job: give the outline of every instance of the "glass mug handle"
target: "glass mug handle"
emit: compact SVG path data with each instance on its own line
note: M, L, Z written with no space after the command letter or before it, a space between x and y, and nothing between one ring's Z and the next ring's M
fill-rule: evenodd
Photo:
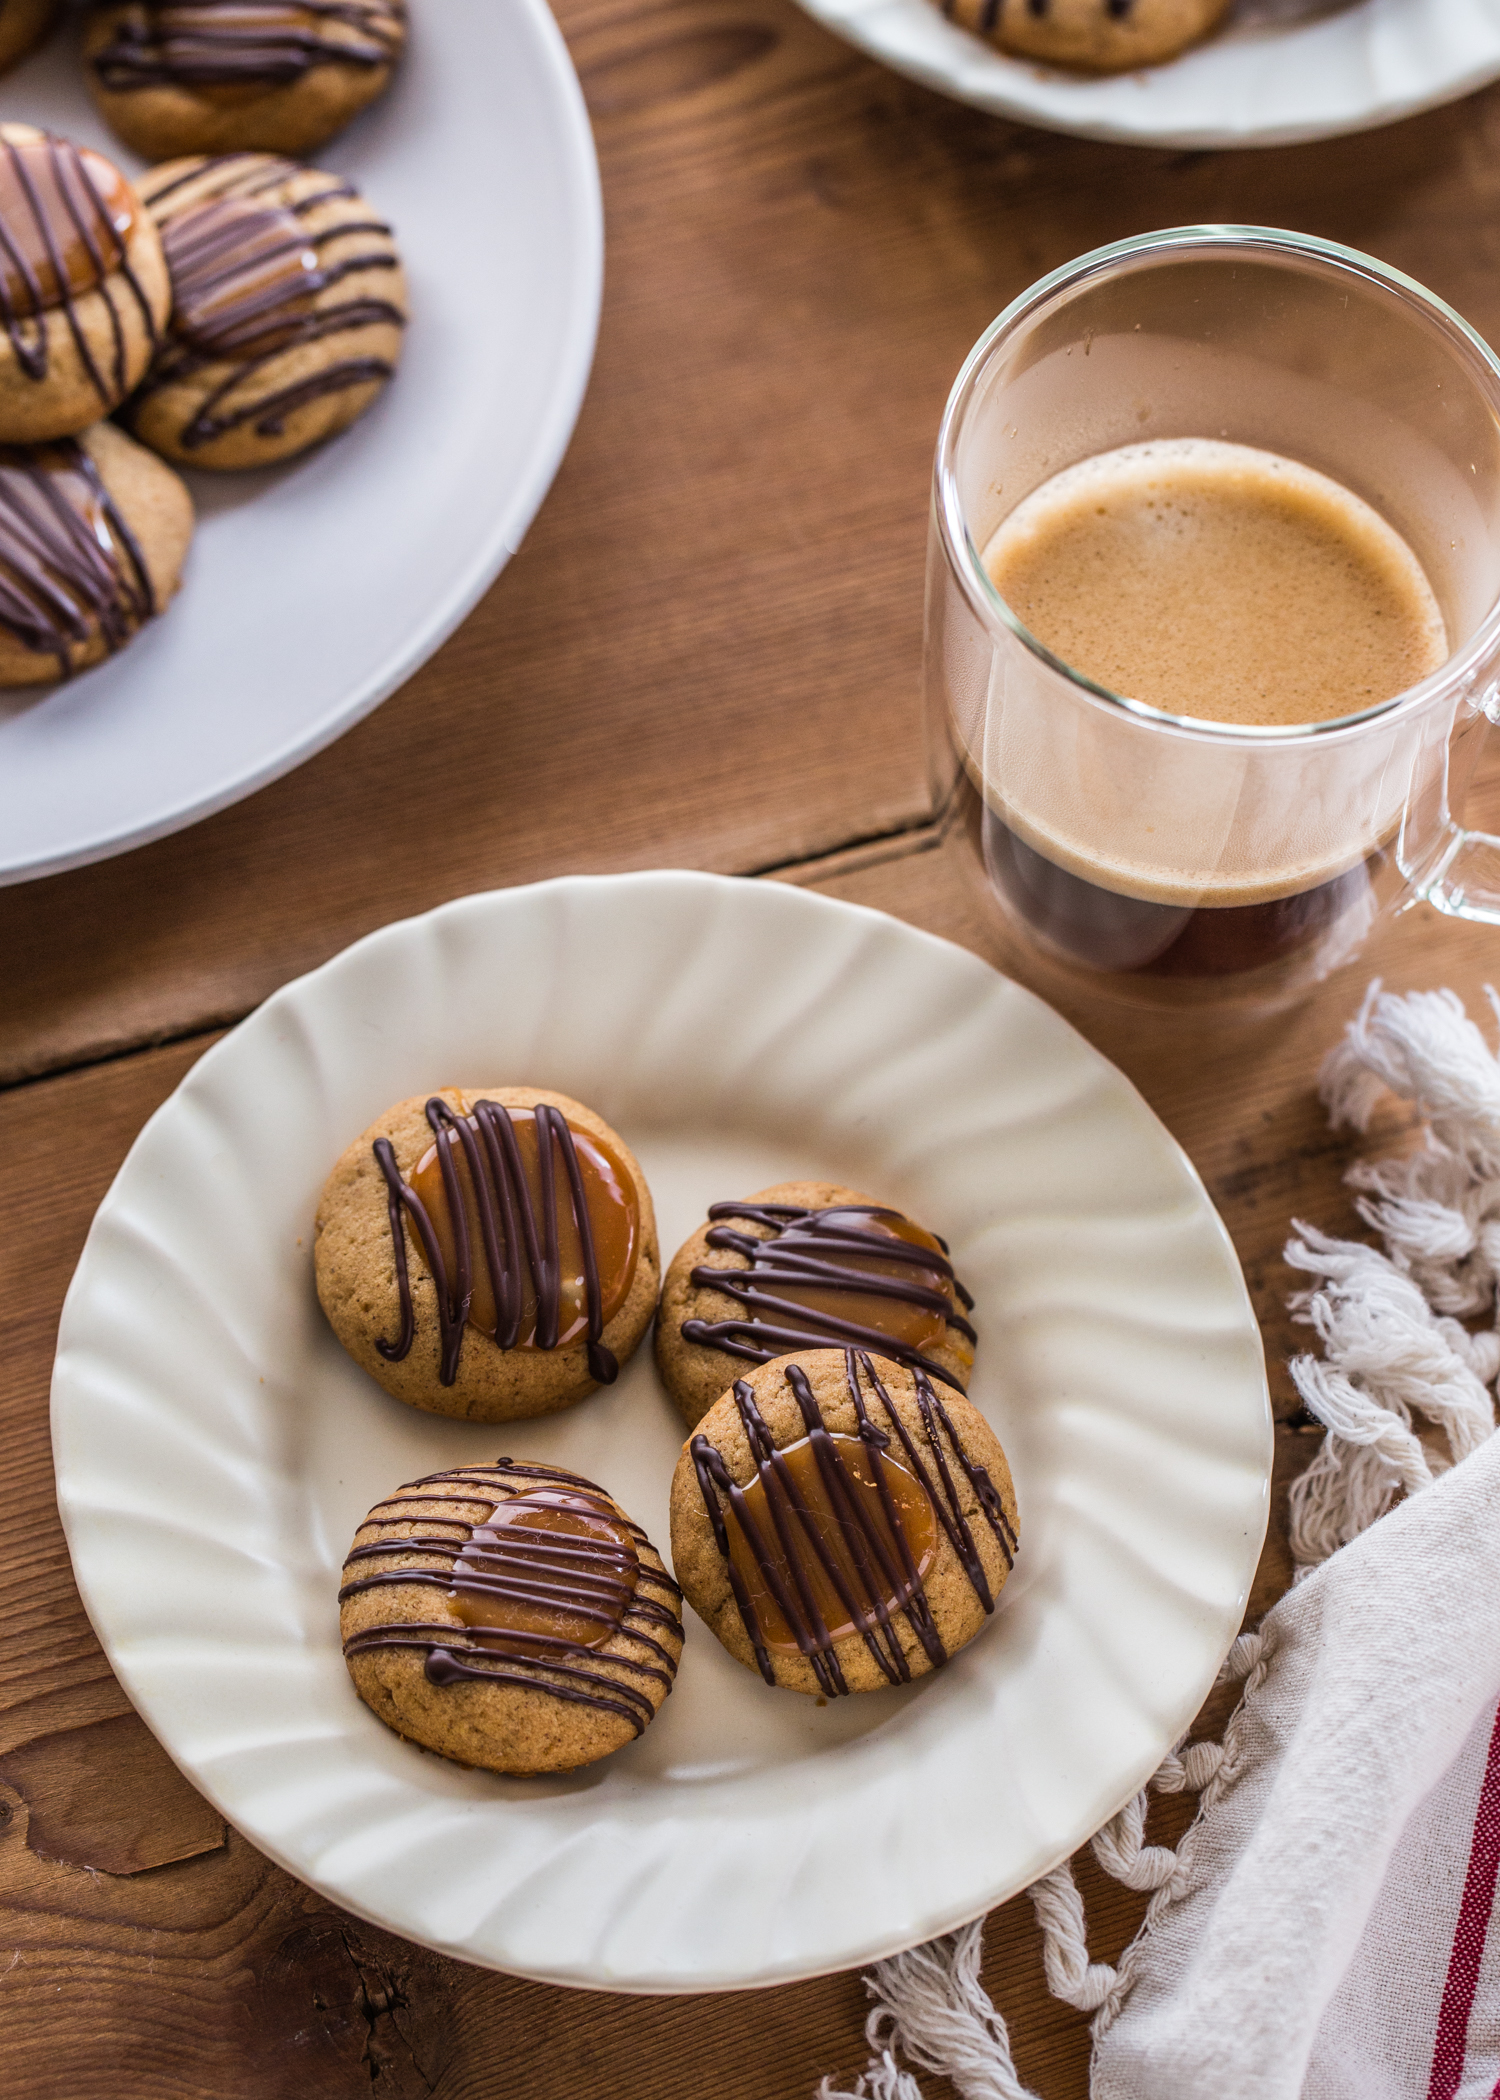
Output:
M1500 836L1460 826L1444 805L1442 835L1421 876L1412 882L1412 902L1424 901L1450 916L1490 925L1500 925ZM1466 702L1472 716L1482 718L1473 724L1475 736L1487 737L1491 728L1500 726L1500 679L1492 679L1482 693Z

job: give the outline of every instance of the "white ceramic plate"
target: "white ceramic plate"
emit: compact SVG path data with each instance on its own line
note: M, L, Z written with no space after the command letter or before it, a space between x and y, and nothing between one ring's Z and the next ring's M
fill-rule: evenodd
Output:
M0 883L85 863L183 827L285 773L344 732L409 677L463 618L518 545L552 479L576 420L591 363L601 289L602 225L597 166L578 82L545 0L413 0L411 46L388 95L315 158L354 179L397 231L408 270L412 315L401 373L369 415L338 440L289 467L246 475L189 474L201 521L178 600L119 657L43 695L0 692ZM96 119L83 88L70 24L42 53L0 82L0 118L41 122L139 166Z
M1008 56L945 20L932 0L801 0L805 8L827 28L903 74L976 107L1055 130L1126 143L1195 148L1270 146L1334 136L1382 125L1463 96L1500 75L1500 0L1241 0L1227 29L1170 64L1114 78L1090 79Z
M1259 1337L1229 1239L1186 1158L1119 1073L1044 1005L966 953L887 918L790 888L683 872L562 881L469 898L379 932L280 992L203 1059L143 1131L95 1220L63 1316L52 1401L59 1499L84 1602L120 1679L173 1758L239 1828L296 1874L354 1911L459 1957L556 1982L644 1991L698 1990L786 1980L875 1958L975 1916L1056 1863L1136 1790L1193 1714L1238 1626L1266 1524L1271 1425ZM561 1417L500 1429L429 1418L391 1400L344 1357L315 1304L309 1247L318 1190L337 1153L393 1099L448 1082L552 1084L598 1107L640 1154L670 1253L713 1201L790 1177L827 1178L877 1190L944 1233L976 1298L981 1341L973 1395L1003 1437L1018 1481L1023 1546L996 1622L929 1682L828 1704L766 1688L691 1617L677 1689L645 1737L602 1765L558 1780L510 1781L463 1770L400 1742L358 1702L341 1663L335 1599L343 1553L366 1509L402 1480L505 1453L561 1462L607 1485L665 1549L669 1484L683 1434L644 1348L617 1385Z

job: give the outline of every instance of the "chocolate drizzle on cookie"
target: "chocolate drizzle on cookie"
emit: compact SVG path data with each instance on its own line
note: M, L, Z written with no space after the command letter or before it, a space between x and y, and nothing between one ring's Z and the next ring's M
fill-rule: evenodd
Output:
M128 381L126 335L112 280L118 276L137 306L152 343L158 332L148 300L127 258L127 244L136 221L137 202L124 178L107 160L48 133L32 139L0 139L0 319L19 369L33 382L45 381L52 366L48 314L60 310L82 367L105 409L121 398ZM109 378L102 370L78 307L79 296L101 290L110 323Z
M744 1267L699 1265L689 1273L693 1286L724 1293L745 1308L745 1317L710 1322L694 1318L682 1322L683 1338L756 1363L804 1349L861 1344L962 1390L960 1380L925 1353L950 1329L972 1346L976 1331L956 1308L972 1309L973 1300L955 1277L945 1245L893 1210L873 1205L845 1204L819 1209L772 1203L727 1202L711 1205L708 1246L741 1255ZM769 1228L767 1238L733 1228L721 1220L736 1220Z
M572 1129L562 1111L545 1103L512 1112L493 1100L477 1100L470 1116L457 1115L440 1096L433 1096L424 1109L437 1144L404 1180L389 1139L377 1138L372 1149L386 1183L401 1323L396 1340L376 1339L376 1349L389 1363L403 1360L413 1343L415 1320L402 1211L433 1280L440 1327L440 1383L450 1386L457 1379L466 1324L477 1325L503 1349L533 1347L549 1351L583 1337L590 1375L600 1383L613 1383L619 1363L600 1337L630 1291L639 1240L639 1206L628 1172L599 1139ZM608 1288L600 1266L599 1227L609 1228ZM562 1221L572 1223L576 1264L564 1260ZM524 1158L520 1133L530 1124L530 1130ZM473 1259L476 1237L483 1262ZM428 1187L428 1200L413 1183Z
M784 1372L805 1426L806 1438L778 1450L748 1382L737 1380L732 1393L755 1466L754 1480L738 1485L719 1450L700 1432L689 1447L704 1505L747 1636L764 1680L777 1683L772 1650L795 1648L809 1662L820 1690L832 1696L849 1692L834 1645L856 1631L890 1684L908 1682L912 1674L894 1622L903 1615L928 1662L936 1668L948 1659L923 1586L940 1526L986 1614L995 1602L953 1472L961 1472L1009 1567L1014 1564L1017 1536L988 1472L968 1457L940 1398L922 1370L912 1373L923 1432L919 1443L902 1420L867 1351L845 1350L846 1377L858 1424L856 1437L830 1434L803 1368L790 1362ZM887 1427L873 1419L869 1406L878 1402Z
M389 225L374 219L348 220L312 229L304 222L329 204L357 196L351 185L279 158L244 152L199 162L157 188L147 176L142 193L160 231L173 287L174 309L170 330L137 399L142 400L215 364L231 367L178 433L183 448L196 449L249 422L260 436L279 437L291 412L315 399L388 380L395 368L386 357L347 357L259 393L255 384L285 353L374 326L405 326L402 308L365 290L329 301L324 295L351 276L399 268ZM316 191L290 199L287 185L302 174L319 180Z
M982 33L989 35L998 25L1007 0L982 0L977 26ZM1100 0L1100 12L1108 20L1116 22L1128 19L1134 8L1135 0ZM1024 0L1026 14L1037 20L1045 20L1050 12L1051 0ZM942 0L944 13L951 18L955 15L958 0Z
M30 448L0 446L0 626L30 651L55 658L60 678L70 674L73 650L101 636L110 652L120 649L158 608L141 549L105 487L94 461L81 445L70 439Z
M366 70L390 65L399 54L405 37L406 10L400 0L179 0L137 0L121 11L110 40L90 59L98 81L110 93L165 86L226 87L253 84L290 86L320 65L339 64Z
M531 1690L619 1715L640 1735L659 1703L628 1678L653 1680L670 1693L678 1657L657 1635L680 1637L679 1603L682 1593L671 1577L642 1557L650 1542L599 1487L566 1470L501 1458L492 1466L470 1466L421 1478L377 1505L362 1528L379 1534L356 1542L348 1556L339 1602L389 1586L420 1586L444 1591L448 1616L418 1623L389 1623L358 1630L343 1642L346 1657L378 1650L415 1649L425 1654L425 1677L438 1686L470 1681ZM467 1505L475 1514L461 1518L430 1515L431 1504ZM623 1636L645 1655L613 1651L600 1669L600 1651ZM394 1556L424 1555L422 1565L389 1565ZM350 1575L372 1561L386 1564Z

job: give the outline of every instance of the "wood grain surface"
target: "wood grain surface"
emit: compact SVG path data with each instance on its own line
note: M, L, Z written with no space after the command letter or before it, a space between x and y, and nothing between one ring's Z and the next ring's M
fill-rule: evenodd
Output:
M1150 153L1059 138L975 115L894 78L827 37L784 0L566 0L560 11L596 122L610 255L598 366L571 453L525 547L463 629L397 697L300 772L193 830L113 863L0 893L0 1150L5 1508L0 1570L0 2100L510 2100L808 2100L825 2072L847 2080L863 2066L865 1994L853 1974L764 1993L651 2002L552 1990L446 1961L342 1914L256 1853L181 1780L122 1697L77 1601L53 1498L46 1398L57 1316L92 1213L137 1129L226 1022L366 929L472 889L568 871L673 864L777 874L905 917L1031 975L975 902L956 849L929 821L916 708L926 490L936 422L953 373L981 327L1035 275L1085 248L1153 226L1215 219L1285 224L1352 242L1412 271L1500 339L1500 90L1376 135L1269 154ZM1167 1024L1057 1001L1126 1070L1196 1161L1235 1238L1263 1324L1278 1415L1278 1490L1316 1445L1295 1422L1282 1246L1292 1216L1354 1228L1341 1180L1352 1146L1326 1129L1313 1080L1368 974L1357 969L1275 1024ZM1085 2095L1086 2023L1048 1998L1023 1898L989 1920L984 1978L1010 2021L1019 2069L1046 2100ZM1366 960L1394 986L1452 983L1475 1007L1497 960L1495 937L1418 911L1389 928ZM1095 1957L1118 1954L1145 1904L1083 1863ZM1287 1581L1281 1493L1251 1612ZM1160 1820L1169 1839L1189 1810L1179 1801Z

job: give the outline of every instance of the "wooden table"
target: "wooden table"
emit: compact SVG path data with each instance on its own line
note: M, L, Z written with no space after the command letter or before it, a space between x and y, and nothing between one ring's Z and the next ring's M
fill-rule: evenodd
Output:
M53 1500L46 1398L58 1310L92 1213L138 1127L219 1031L281 983L380 923L474 889L572 870L683 864L799 882L892 911L1028 973L976 913L928 808L916 709L926 491L935 427L952 375L978 331L1027 281L1082 249L1157 225L1234 220L1293 226L1353 243L1415 273L1500 340L1500 90L1366 138L1273 153L1139 152L1054 137L973 114L894 78L827 37L785 0L567 0L561 14L596 122L610 254L598 365L572 450L524 549L459 634L377 714L295 775L191 831L103 866L0 893L0 1078L6 1509L0 1547L0 2100L379 2099L808 2100L820 2076L862 2068L865 1996L855 1974L760 1994L659 2001L564 1993L445 1961L349 1918L268 1863L182 1781L123 1699L77 1602ZM1369 972L1360 966L1275 1027L1172 1027L1068 1010L1128 1072L1196 1160L1236 1239L1266 1331L1283 1486L1317 1441L1295 1427L1281 1246L1292 1215L1353 1227L1341 1181L1352 1147L1328 1134L1312 1086ZM1046 1997L1028 1904L1019 1898L989 1921L985 1980L1011 2022L1019 2070L1050 2100L1086 2092L1086 2023ZM1394 986L1452 983L1475 1009L1497 942L1420 910L1395 924L1368 960ZM1119 1952L1144 1904L1084 1865L1096 1958ZM1288 1577L1280 1497L1252 1609L1264 1610Z

